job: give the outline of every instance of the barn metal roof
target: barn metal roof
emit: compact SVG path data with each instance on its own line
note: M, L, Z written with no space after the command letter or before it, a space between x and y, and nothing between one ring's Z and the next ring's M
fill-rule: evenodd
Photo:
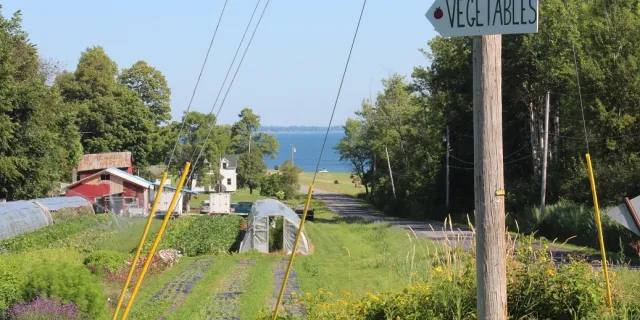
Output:
M111 153L87 154L82 157L77 167L77 171L82 171L97 170L104 169L112 167L121 168L127 168L131 166L132 157L130 152L115 152Z

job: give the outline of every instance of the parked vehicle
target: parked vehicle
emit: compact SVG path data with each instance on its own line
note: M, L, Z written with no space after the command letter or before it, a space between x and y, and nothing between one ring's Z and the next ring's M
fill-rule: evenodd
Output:
M208 200L204 200L201 206L200 211L201 214L208 214L210 211L210 201Z
M235 208L235 211L232 212L232 214L239 215L245 217L247 217L251 211L251 210L253 206L253 202L238 202Z
M304 204L298 204L294 209L294 210L301 219L304 212ZM310 205L307 212L307 215L306 220L310 221L314 221L314 210Z
M238 204L239 203L233 202L230 205L230 212L233 214L234 213L236 208Z

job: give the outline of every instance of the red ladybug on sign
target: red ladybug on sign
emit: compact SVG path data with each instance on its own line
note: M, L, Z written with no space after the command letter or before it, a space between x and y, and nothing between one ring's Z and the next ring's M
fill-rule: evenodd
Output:
M438 20L442 18L443 16L443 12L439 6L434 12L434 18Z

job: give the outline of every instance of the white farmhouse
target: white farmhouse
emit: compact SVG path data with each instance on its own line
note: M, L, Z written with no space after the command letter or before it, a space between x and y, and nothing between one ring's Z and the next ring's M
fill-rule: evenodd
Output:
M192 183L192 190L205 193L218 192L234 193L237 189L237 172L236 172L239 156L237 155L226 155L220 159L220 161L217 170L219 174L218 179L215 186L205 186L199 185L195 178ZM212 165L210 171L206 174L211 175L215 174L215 169Z
M237 175L236 168L237 170L239 155L225 155L220 162L219 172L222 179L218 181L218 185L220 185L222 190L215 190L218 191L233 193L237 190Z

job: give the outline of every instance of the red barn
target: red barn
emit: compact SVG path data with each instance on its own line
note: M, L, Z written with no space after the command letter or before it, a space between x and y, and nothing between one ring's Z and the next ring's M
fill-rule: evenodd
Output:
M84 198L93 204L97 213L108 211L116 213L126 212L146 215L149 201L149 191L153 184L147 180L115 167L111 167L106 169L97 171L92 174L85 173L92 170L80 172L81 179L66 187L66 196L79 196Z
M82 157L73 175L72 180L74 182L88 177L105 169L113 167L119 169L133 175L133 165L131 152L114 152L112 153L87 154Z

